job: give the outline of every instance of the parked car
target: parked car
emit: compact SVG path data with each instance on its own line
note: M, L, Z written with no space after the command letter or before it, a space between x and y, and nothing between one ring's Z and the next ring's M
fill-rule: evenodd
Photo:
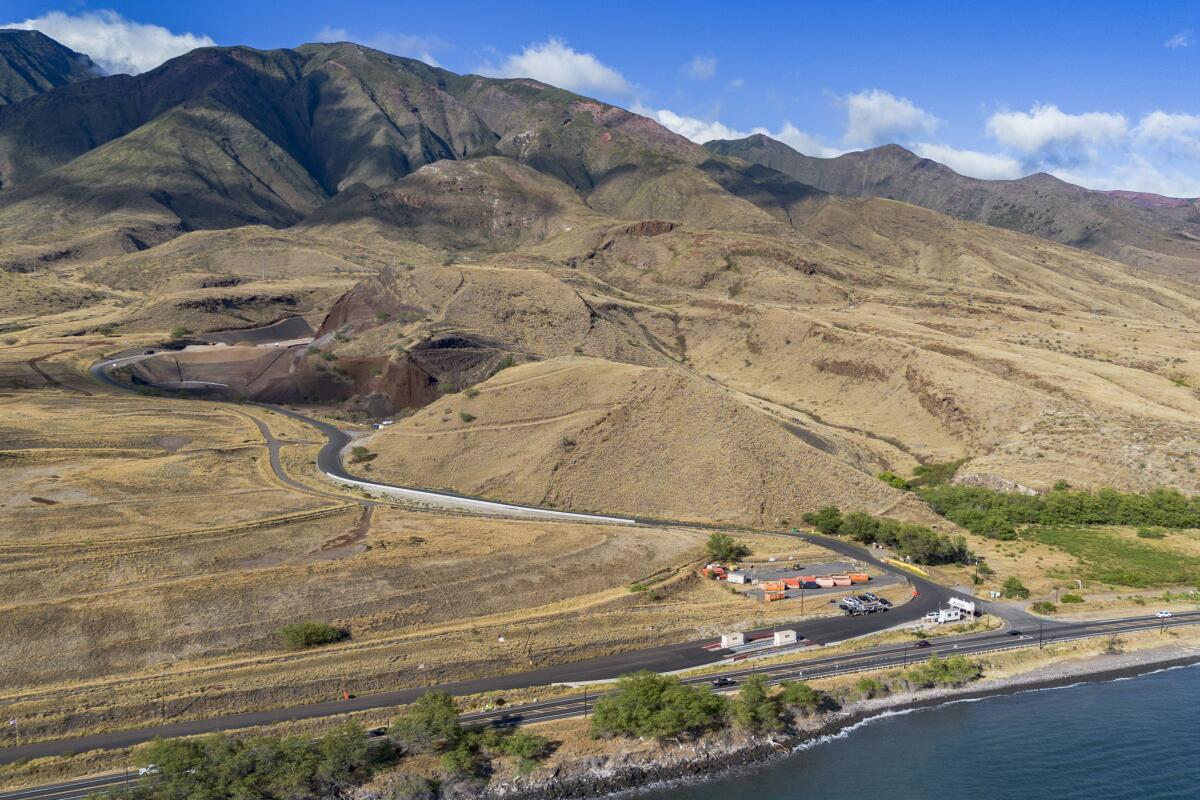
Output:
M881 602L879 597L873 593L869 592L866 592L858 596L862 599L873 602Z
M715 688L721 688L736 685L736 680L721 676L710 681L711 686Z
M149 764L138 769L138 776L144 776L158 774L160 769L154 764Z
M1173 617L1173 612L1166 610L1162 610L1157 612L1156 616L1161 619L1165 619Z
M917 648L928 648L932 646L928 640L922 639L915 642L913 646Z

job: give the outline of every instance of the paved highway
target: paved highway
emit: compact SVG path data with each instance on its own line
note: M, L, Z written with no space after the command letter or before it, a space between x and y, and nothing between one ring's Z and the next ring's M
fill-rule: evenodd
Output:
M930 648L916 648L912 645L890 644L839 655L819 656L777 664L758 666L751 664L686 679L686 683L704 683L718 676L740 681L753 674L763 674L772 684L787 680L806 680L853 672L900 667L926 659L931 655L972 655L1062 641L1200 624L1200 612L1182 612L1167 620L1144 616L1093 622L1061 623L1043 630L1040 638L1036 626L1017 635L1004 631L934 639ZM572 696L462 715L462 723L472 726L492 725L510 726L584 715L602 695L578 693ZM81 800L93 792L118 786L137 778L124 773L112 773L27 789L0 793L0 800ZM166 731L176 725L157 729L164 736L181 734Z

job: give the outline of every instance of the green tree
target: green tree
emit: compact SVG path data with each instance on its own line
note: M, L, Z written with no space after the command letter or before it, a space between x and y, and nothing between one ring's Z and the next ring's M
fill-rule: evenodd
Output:
M360 725L351 720L326 733L318 740L317 749L320 758L316 773L317 779L327 788L339 790L365 781L373 772L367 734Z
M750 548L743 543L736 540L728 534L721 532L714 532L709 536L705 546L708 558L713 561L730 562L741 560L750 554Z
M706 688L683 685L677 677L660 675L646 670L621 677L614 692L596 703L592 720L592 732L595 737L622 736L662 739L687 733L698 733L716 726L723 720L728 701Z
M447 692L431 691L422 695L391 723L389 734L392 740L409 752L426 753L441 748L454 748L464 736L458 718L459 714L452 697Z
M176 325L170 332L170 338L175 340L183 338L191 334L191 330L181 325Z
M1003 596L1010 599L1027 599L1030 593L1023 583L1015 576L1011 576L1002 583L1001 589Z
M803 521L825 534L832 535L838 533L843 521L842 514L837 506L830 505L821 508L816 512L808 512L803 515Z
M740 727L753 732L771 732L781 730L784 726L781 715L782 709L780 700L768 693L765 678L760 675L754 675L744 681L739 691L739 696L732 706L733 718Z
M865 544L871 544L878 540L879 524L877 519L869 514L862 512L851 512L845 516L838 529L838 534L847 535Z

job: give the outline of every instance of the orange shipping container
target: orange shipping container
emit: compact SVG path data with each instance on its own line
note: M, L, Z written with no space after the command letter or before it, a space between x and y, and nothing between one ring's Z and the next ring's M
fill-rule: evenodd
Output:
M869 576L865 573L850 573L849 577L854 584L865 583L869 581Z

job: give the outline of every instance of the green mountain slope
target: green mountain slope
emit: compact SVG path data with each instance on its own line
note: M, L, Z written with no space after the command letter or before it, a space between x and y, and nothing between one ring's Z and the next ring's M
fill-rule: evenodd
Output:
M59 87L100 76L100 71L89 57L65 47L37 31L2 29L0 33L0 107L12 104Z

